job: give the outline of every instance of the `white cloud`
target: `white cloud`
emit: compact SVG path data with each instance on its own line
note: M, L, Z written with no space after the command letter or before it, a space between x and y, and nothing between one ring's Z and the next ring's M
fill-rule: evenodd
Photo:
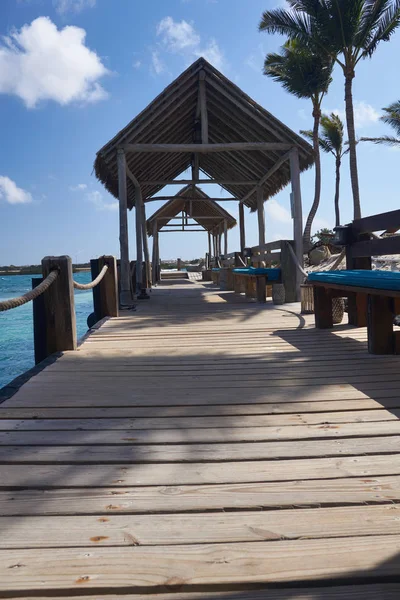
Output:
M6 176L0 176L0 199L1 199L10 204L24 204L32 202L32 198L31 194L23 189L18 187L15 182Z
M48 17L39 17L30 24L26 24L19 30L14 30L0 45L0 93L15 95L22 99L28 108L34 108L39 101L52 100L64 105L74 102L92 103L107 97L107 93L97 81L108 73L97 54L85 45L86 30L73 26L68 26L59 30Z
M380 117L380 113L371 105L363 101L356 101L354 104L354 110L355 128L362 128L378 122ZM345 120L345 109L336 109L325 112L332 112L336 114L343 120Z
M152 54L152 68L154 72L158 75L162 73L166 70L166 67L164 63L160 58L159 53L158 51L153 51Z
M93 191L86 194L86 200L93 204L96 210L105 211L113 211L118 210L119 205L117 201L109 201L105 200L102 194L98 191Z
M56 10L60 14L64 14L68 12L73 12L78 13L87 8L93 8L96 4L96 0L53 0L53 4Z
M289 223L292 221L290 212L286 208L279 204L277 200L271 199L265 203L265 212L268 219L282 223Z
M179 54L190 60L195 59L202 56L220 70L224 64L224 59L223 54L215 39L209 39L206 43L202 43L201 37L192 24L184 20L176 21L171 17L167 16L160 21L157 26L156 32L161 41L160 46L167 52Z
M205 47L194 50L194 55L197 57L203 57L220 71L223 67L224 59L223 54L216 41L213 38Z
M87 184L81 183L78 184L74 186L70 186L69 189L71 191L82 191L86 189L87 189Z
M183 19L181 22L175 21L169 16L162 19L157 26L157 35L162 37L162 41L170 51L181 51L190 47L200 46L200 36L195 31L192 25Z
M133 68L138 69L142 66L142 64L141 60L135 60L133 63Z

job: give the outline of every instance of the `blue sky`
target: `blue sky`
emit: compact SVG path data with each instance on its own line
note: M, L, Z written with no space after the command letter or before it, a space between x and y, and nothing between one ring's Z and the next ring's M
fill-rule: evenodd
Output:
M95 179L92 169L96 151L141 110L195 59L202 54L247 93L295 131L311 127L311 104L292 97L277 84L262 75L263 58L267 52L276 50L283 41L280 37L257 33L258 23L263 10L274 7L283 0L97 0L0 0L0 264L27 264L40 262L42 256L68 254L80 262L102 254L118 254L118 214L115 201ZM398 58L400 51L400 34L396 34L391 42L382 44L373 58L360 64L354 84L358 136L372 136L391 132L378 120L382 108L400 98L398 79ZM364 215L398 208L398 173L400 153L388 148L363 143L359 147L359 169L362 210ZM267 239L290 238L292 226L289 211L289 192L289 187L265 205ZM206 233L161 235L161 257L168 258L179 256L190 258L203 255L207 248ZM323 196L315 228L333 225L334 165L329 156L323 156ZM343 75L337 70L324 106L325 111L343 111ZM345 159L341 193L342 223L352 219L352 200L347 161ZM306 215L313 197L313 174L311 170L302 176L303 207ZM247 244L257 244L256 217L246 211ZM131 258L135 257L134 212L129 214ZM239 244L237 228L229 236L229 251L237 250ZM230 203L223 206L237 216L237 205ZM207 186L206 193L219 196L220 190ZM160 205L154 202L148 205L148 215Z

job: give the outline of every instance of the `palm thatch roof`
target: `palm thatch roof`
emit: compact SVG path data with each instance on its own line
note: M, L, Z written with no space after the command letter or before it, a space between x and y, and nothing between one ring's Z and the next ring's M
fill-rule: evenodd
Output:
M157 231L159 231L175 217L176 217L182 212L204 229L211 232L222 233L225 220L227 224L227 229L232 229L237 223L236 219L216 202L208 197L202 190L195 186L187 185L176 194L176 198L172 199L167 202L147 220L146 225L149 237L154 234L154 223L157 222ZM191 198L200 199L191 202Z
M298 148L301 172L309 168L314 162L313 150L308 143L253 100L203 58L199 58L164 90L161 94L98 152L94 164L95 174L111 194L118 198L117 149L124 144L154 143L161 144L191 144L199 141L199 128L198 105L200 78L205 79L205 90L207 102L208 130L208 140L209 144L240 142L263 142L285 144ZM283 149L265 150L258 149L253 151L236 151L198 154L200 171L215 180L231 182L223 186L228 192L240 200L253 189L247 185L239 185L234 182L259 181L278 161L286 153ZM192 164L192 155L186 152L162 153L126 153L128 167L139 182L144 202L165 186L155 183L148 183L175 179ZM273 196L290 182L290 167L286 160L262 186L264 201ZM128 179L128 207L132 208L135 203L135 190L132 182ZM254 211L257 204L257 195L255 189L244 203Z

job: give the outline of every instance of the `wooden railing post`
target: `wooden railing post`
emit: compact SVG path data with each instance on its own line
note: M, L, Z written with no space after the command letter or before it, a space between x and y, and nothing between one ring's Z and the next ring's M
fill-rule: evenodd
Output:
M108 316L115 317L119 316L118 302L117 264L115 256L104 256L90 260L92 279L95 279L99 274L104 266L107 265L108 269L105 275L98 285L93 288L93 301L95 318L96 322Z
M58 277L54 282L43 294L46 325L45 330L46 341L45 344L45 354L48 356L56 352L70 350L76 350L77 346L76 318L75 313L73 280L72 269L72 262L69 256L52 257L50 256L42 259L42 270L43 278L47 277L51 271L57 269L59 273Z
M282 241L280 254L281 272L282 282L285 289L285 299L286 303L297 302L297 267L291 254L288 245L290 243L295 251L295 245L293 241Z

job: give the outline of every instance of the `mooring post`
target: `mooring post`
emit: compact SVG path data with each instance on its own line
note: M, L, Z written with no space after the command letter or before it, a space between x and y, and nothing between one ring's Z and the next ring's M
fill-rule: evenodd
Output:
M76 317L75 312L73 278L72 269L72 262L69 256L52 257L50 256L42 259L42 270L43 278L47 277L51 271L57 270L59 274L57 278L47 290L43 294L45 322L45 343L43 347L46 357L56 352L71 350L76 350L77 346Z
M90 260L92 281L98 276L105 264L108 268L106 273L98 285L93 288L93 299L94 311L96 322L108 316L115 317L119 317L118 300L117 265L115 256L103 256Z

